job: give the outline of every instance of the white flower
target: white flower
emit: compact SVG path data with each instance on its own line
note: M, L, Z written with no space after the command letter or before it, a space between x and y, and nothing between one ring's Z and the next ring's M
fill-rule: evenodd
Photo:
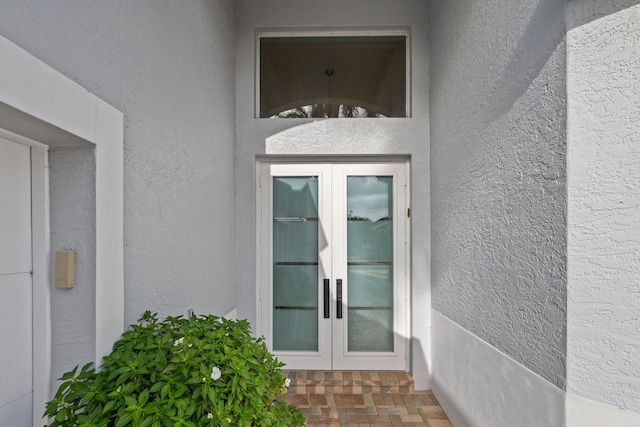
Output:
M213 419L213 415L212 413L208 413L207 418L209 419Z
M180 338L176 340L175 339L174 346L177 346L183 343L184 337L182 337Z
M219 368L217 367L213 367L212 372L210 377L215 381L221 377L221 372Z
M291 382L290 378L286 378L285 381L285 387L288 388L290 387Z

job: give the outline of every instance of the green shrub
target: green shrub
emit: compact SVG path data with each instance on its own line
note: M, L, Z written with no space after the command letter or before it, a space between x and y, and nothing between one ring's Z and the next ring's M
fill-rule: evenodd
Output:
M156 314L146 312L138 325L134 325L115 343L112 353L105 357L100 370L96 371L88 364L78 371L78 367L64 375L54 399L47 403L45 416L53 418L50 426L104 427L255 426L304 426L306 421L298 409L276 398L287 391L288 382L281 373L282 364L267 351L263 340L250 337L248 321L231 321L213 316L171 317L160 323Z

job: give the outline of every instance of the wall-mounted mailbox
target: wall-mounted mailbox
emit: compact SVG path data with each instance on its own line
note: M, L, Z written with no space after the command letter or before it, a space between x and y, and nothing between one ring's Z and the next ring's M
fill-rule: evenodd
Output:
M69 289L74 287L74 270L75 266L74 255L74 251L57 251L55 254L55 287L59 289Z

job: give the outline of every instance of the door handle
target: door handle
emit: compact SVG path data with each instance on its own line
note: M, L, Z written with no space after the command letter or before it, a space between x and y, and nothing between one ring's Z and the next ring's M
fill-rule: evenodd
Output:
M342 279L337 279L336 282L337 301L336 314L336 318L340 319L343 318L342 296Z
M324 289L324 318L330 318L330 279L324 279L323 283Z

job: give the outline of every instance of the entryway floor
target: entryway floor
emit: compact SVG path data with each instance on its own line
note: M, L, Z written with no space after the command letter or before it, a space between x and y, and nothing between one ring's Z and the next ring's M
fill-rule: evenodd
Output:
M337 372L333 371L283 371L291 381L290 387L285 397L286 401L298 407L308 419L307 427L408 427L452 427L445 414L431 391L415 391L413 378L406 372L372 371Z

